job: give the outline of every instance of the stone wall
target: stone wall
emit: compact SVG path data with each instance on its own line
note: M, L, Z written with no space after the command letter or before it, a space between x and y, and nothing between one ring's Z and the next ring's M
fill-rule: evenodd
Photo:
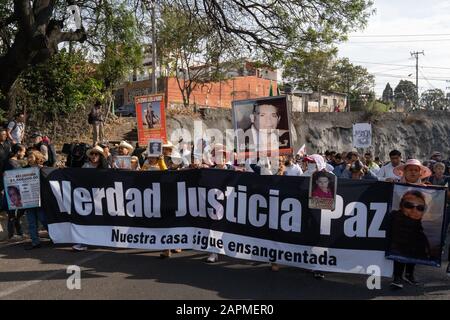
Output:
M445 157L450 157L450 112L441 111L425 112L420 111L411 113L390 113L372 114L363 112L339 113L292 113L291 129L295 151L305 143L308 153L323 152L328 149L342 152L352 150L352 124L360 122L368 122L372 124L373 136L373 147L369 150L387 160L389 151L393 149L398 149L407 157L416 157L420 159L427 159L433 151L441 151ZM223 132L232 128L232 122L231 110L223 109L208 109L196 118L189 116L172 116L167 119L169 136L176 129L182 128L188 130L193 136L194 120L202 120L205 128L215 128ZM171 140L177 140L174 136Z

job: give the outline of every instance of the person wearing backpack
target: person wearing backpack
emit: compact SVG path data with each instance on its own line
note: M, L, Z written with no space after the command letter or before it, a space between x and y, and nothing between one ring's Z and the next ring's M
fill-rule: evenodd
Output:
M33 148L34 149L41 152L43 154L45 161L44 165L48 167L54 167L57 161L57 156L56 151L53 144L51 144L49 138L45 136L38 132L37 132L32 135L32 139L34 139L34 143Z
M103 141L103 123L104 121L103 114L101 106L101 102L97 99L94 106L89 114L88 119L88 123L92 125L93 129L93 146L95 146L98 142Z
M25 117L24 113L21 112L16 114L15 119L9 122L7 128L7 135L12 145L16 144L20 144L23 142L25 130Z
M33 140L33 149L39 151L44 157L45 162L49 161L48 160L48 150L47 145L43 143L43 136L42 134L38 132L34 132L31 136L31 137Z

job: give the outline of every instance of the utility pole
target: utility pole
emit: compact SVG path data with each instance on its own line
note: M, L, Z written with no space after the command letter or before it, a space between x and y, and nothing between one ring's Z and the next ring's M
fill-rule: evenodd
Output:
M157 81L156 74L157 62L156 41L156 27L155 8L156 4L155 0L150 0L151 17L152 31L152 94L156 94L158 90L157 87Z
M411 56L414 56L416 59L416 107L420 106L419 105L419 94L418 77L418 70L419 56L420 54L424 55L424 51L419 52L417 51L415 52L411 52Z

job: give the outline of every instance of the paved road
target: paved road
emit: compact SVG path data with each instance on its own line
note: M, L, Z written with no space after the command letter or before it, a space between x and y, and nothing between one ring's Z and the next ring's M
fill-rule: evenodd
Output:
M46 241L40 250L24 251L24 243L12 244L0 244L0 299L450 299L450 278L445 275L444 268L418 267L417 275L425 284L418 287L407 287L398 293L388 289L389 279L382 280L382 290L368 290L366 286L366 277L358 275L338 274L328 274L324 280L315 280L309 271L288 267L282 267L279 272L271 272L267 264L234 259L221 256L219 262L212 265L204 263L205 253L193 251L185 251L165 260L158 259L159 253L139 250L117 250L98 248L82 252L72 252L69 247L52 245ZM67 275L66 268L70 265L77 265L81 267L81 290L68 290L66 284Z

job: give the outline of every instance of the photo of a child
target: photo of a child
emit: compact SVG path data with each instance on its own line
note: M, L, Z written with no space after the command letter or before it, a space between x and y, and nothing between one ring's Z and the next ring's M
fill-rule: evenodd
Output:
M309 208L315 209L319 209L334 210L336 194L336 176L331 173L324 171L318 171L313 173L310 180L309 201Z
M312 197L325 198L332 198L334 197L333 192L330 188L330 179L327 175L327 173L322 171L323 172L319 172L316 176L315 184L315 188L312 193Z

